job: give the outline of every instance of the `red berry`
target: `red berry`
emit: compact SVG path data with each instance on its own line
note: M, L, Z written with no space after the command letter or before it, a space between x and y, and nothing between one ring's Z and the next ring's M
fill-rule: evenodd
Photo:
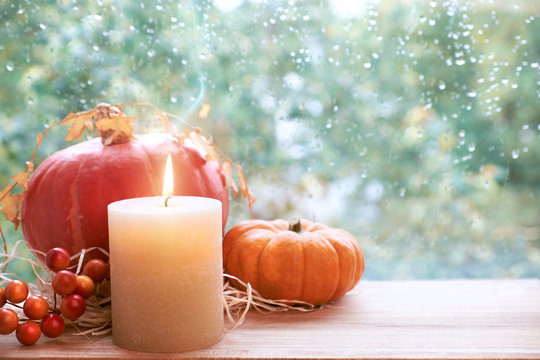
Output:
M93 294L95 287L93 280L89 277L85 275L80 275L76 276L76 287L74 293L77 294L81 295L85 299L89 297L89 296Z
M0 308L4 306L7 301L5 294L5 290L2 288L0 288Z
M47 313L49 309L49 305L43 297L39 296L30 296L25 302L23 306L23 310L26 316L30 319L35 320L39 320L43 318Z
M56 314L48 314L42 319L41 324L41 330L44 335L50 338L54 338L59 336L63 333L65 326L64 320L60 316Z
M106 277L108 268L107 267L107 263L100 259L92 259L85 264L83 268L83 274L89 276L93 280L95 284L101 283Z
M16 337L19 342L24 345L31 345L37 342L41 334L41 330L38 324L32 321L26 321L18 326L16 332Z
M68 295L73 293L75 289L76 285L76 277L74 273L68 270L61 270L57 272L53 278L52 283L53 290L60 295Z
M80 317L85 311L86 307L85 300L80 295L76 294L70 294L72 295L65 296L62 300L60 304L60 311L62 315L66 318L70 320L74 320Z
M70 260L70 255L68 251L60 247L56 247L49 250L46 255L46 264L51 271L57 272L65 269L69 266Z
M6 335L12 333L17 327L19 320L16 313L10 309L2 308L0 311L0 335Z
M28 293L28 288L27 284L22 281L18 280L12 280L6 285L5 290L5 296L7 300L13 303L19 303L27 299Z

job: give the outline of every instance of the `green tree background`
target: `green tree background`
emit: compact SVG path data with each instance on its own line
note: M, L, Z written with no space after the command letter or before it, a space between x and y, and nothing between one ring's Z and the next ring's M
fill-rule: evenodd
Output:
M0 182L7 185L12 175L22 170L33 149L37 133L70 113L95 107L99 103L148 102L200 126L227 155L241 163L258 200L253 210L260 219L286 218L298 214L354 233L366 252L368 279L481 277L538 277L540 266L540 166L540 32L539 9L535 2L487 3L480 1L353 2L348 9L340 1L241 1L232 9L223 10L222 1L184 3L175 1L137 2L106 0L81 2L53 1L14 2L0 1ZM63 129L53 129L40 147L36 163L65 146ZM244 201L234 200L228 227L250 215ZM10 270L30 276L23 264L14 264ZM10 229L6 235L11 243L23 235ZM199 113L201 102L210 106L208 117Z

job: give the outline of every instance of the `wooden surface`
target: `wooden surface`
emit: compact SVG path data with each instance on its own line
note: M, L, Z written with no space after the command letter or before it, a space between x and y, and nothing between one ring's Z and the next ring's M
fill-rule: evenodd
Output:
M49 358L53 359L72 358L76 359L99 358L182 358L253 359L299 358L410 359L498 359L502 358L521 359L540 359L540 281L536 280L472 281L361 282L355 289L340 300L313 313L293 313L261 314L250 312L244 325L227 334L222 342L204 350L179 354L154 354L138 353L121 349L113 345L111 336L87 338L65 334L54 340L43 338L36 345L25 347L18 344L14 334L0 337L0 358Z

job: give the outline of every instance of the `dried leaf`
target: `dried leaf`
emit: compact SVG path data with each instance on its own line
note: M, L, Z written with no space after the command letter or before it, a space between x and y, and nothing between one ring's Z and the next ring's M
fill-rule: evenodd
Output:
M192 131L190 135L193 145L201 150L204 156L207 161L219 161L220 158L216 151L213 143L201 134L199 128L199 131Z
M186 144L186 140L189 139L190 139L191 130L187 129L189 130L186 130L180 134L177 134L176 137L177 139L180 144Z
M244 197L244 198L248 199L248 203L250 207L256 200L256 198L253 193L249 190L242 167L240 165L236 165L238 178L239 178L239 182L238 186L240 189L240 191Z
M234 180L232 169L230 161L224 161L221 165L227 188L231 188L232 191L234 196L236 197L238 193L238 188Z
M169 121L168 117L167 117L166 113L161 112L157 112L156 115L156 119L160 121L166 133L173 135L175 135L177 131L177 128L175 124Z
M19 217L18 219L20 205L24 197L22 193L18 193L16 194L7 194L0 202L2 206L1 210L5 213L6 219L14 223L16 230L19 224Z
M30 172L27 170L25 170L13 176L12 179L16 182L18 186L22 188L26 187L26 185Z
M9 183L11 184L9 184L0 190L0 201L8 194L10 193L15 186L16 185Z
M93 130L93 119L97 112L95 109L88 111L68 114L62 122L64 124L71 124L71 125L67 132L65 140L67 141L71 141L80 137L85 129Z
M96 121L96 128L101 132L102 140L104 145L108 145L125 142L125 141L135 139L133 136L133 126L132 122L136 119L135 117L119 116L118 117L102 118Z
M36 138L36 143L38 147L41 143L43 139L44 134L42 133L41 133L37 135Z

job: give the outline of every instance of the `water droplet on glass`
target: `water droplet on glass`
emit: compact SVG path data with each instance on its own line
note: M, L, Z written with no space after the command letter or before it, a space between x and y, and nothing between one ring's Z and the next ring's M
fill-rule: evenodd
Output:
M465 137L465 132L464 130L460 130L458 134L459 137L461 138Z
M147 56L151 58L155 56L156 52L152 50L148 50L150 51L147 51Z
M446 89L446 85L444 81L440 81L438 85L439 90L444 90Z
M430 26L434 26L436 24L436 20L432 19L431 18L428 22L428 23Z
M92 46L93 51L94 51L98 52L100 49L97 45L93 45L95 46Z
M422 138L424 135L423 131L418 131L417 133L417 137L420 138Z
M171 95L170 100L172 103L177 103L178 99L176 97L172 96Z
M467 97L473 98L477 96L477 92L473 91L467 92Z
M422 15L419 19L420 23L425 23L427 19L427 17L423 16Z
M474 143L472 143L468 145L468 151L470 152L474 152L476 148Z
M459 59L455 61L455 63L457 66L461 66L465 64L465 60L463 59Z
M332 128L332 124L330 122L326 124L326 128L328 129Z
M406 192L407 191L403 188L400 188L399 192L399 196L401 197L405 197L404 196Z
M12 71L14 70L14 65L10 64L6 64L6 69L11 72Z
M340 106L336 105L333 107L333 111L336 112L339 110L339 107Z
M369 62L365 62L364 65L365 68L367 69L371 68L371 63Z
M513 151L512 149L511 155L512 159L518 159L519 157L519 150L515 149Z
M39 24L40 29L44 31L48 28L47 27L45 24Z

